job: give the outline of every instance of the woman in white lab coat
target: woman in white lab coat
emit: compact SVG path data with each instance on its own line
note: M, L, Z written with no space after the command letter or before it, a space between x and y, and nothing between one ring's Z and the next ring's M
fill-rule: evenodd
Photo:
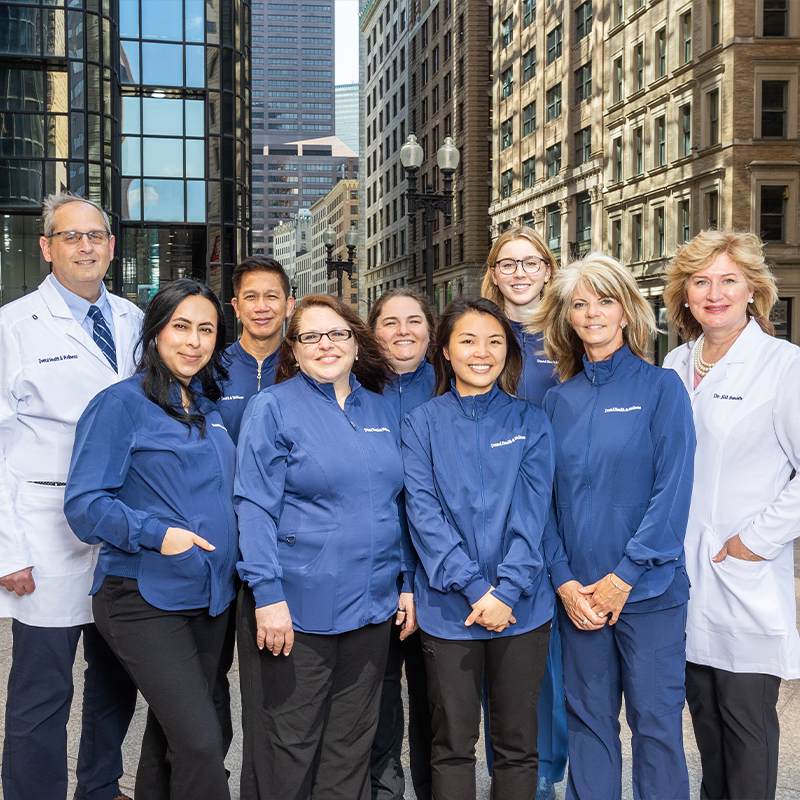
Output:
M669 319L687 342L668 354L664 366L678 371L691 397L697 437L694 488L685 543L686 565L692 585L688 611L686 691L703 770L702 798L775 798L779 729L776 708L780 679L800 678L800 640L796 625L792 542L800 533L800 481L790 479L800 465L800 348L776 337L768 315L777 298L775 282L766 265L760 240L754 235L707 230L679 249L668 271L669 282L664 294Z

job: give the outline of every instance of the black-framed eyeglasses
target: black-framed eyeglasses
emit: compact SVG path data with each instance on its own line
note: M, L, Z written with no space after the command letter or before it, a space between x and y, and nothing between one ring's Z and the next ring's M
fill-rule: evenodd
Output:
M64 244L71 245L76 245L80 243L85 235L91 244L96 245L108 244L111 234L108 230L101 230L99 231L80 232L78 231L62 231L56 232L45 238L51 239L58 236Z
M544 259L537 257L529 257L524 259L502 259L496 262L495 266L501 273L510 275L517 271L517 265L520 265L525 273L531 275L537 274L547 263Z
M326 336L331 342L338 343L349 340L353 335L353 331L349 329L338 329L325 332L307 332L299 334L294 339L301 344L311 344L320 342L323 336Z

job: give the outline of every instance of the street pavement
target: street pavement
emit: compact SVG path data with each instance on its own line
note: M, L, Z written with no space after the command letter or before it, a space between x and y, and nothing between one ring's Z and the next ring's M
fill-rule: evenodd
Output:
M800 800L800 680L782 682L778 707L781 729L777 800ZM140 696L135 715L124 745L124 774L121 784L122 791L133 797L136 768L146 713L146 705ZM75 669L75 694L68 729L68 765L70 772L70 799L75 787L74 773L79 746L83 660L78 657ZM699 798L700 762L687 709L684 713L684 736L693 798ZM11 661L11 626L9 620L0 620L0 701L5 704L8 673ZM226 764L231 773L231 800L239 800L239 773L241 762L242 733L240 725L235 725L235 736ZM632 800L630 732L625 722L623 709L621 716L623 751L623 800ZM488 800L490 788L483 745L479 743L477 776L478 800ZM238 664L234 663L230 677L234 719L240 720L240 697L238 687ZM800 545L795 546L795 593L800 606ZM558 799L565 798L566 779L556 786ZM407 776L406 800L416 800ZM405 746L403 756L408 776L408 754ZM0 717L0 735L3 730L3 721Z

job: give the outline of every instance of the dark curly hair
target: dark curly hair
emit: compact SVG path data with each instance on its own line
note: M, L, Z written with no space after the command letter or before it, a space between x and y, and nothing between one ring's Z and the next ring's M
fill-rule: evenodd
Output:
M357 315L352 309L337 298L329 295L310 295L303 298L297 306L291 319L284 339L281 345L275 380L276 384L294 377L299 370L292 348L300 329L300 325L304 312L311 307L321 307L328 308L342 318L352 330L358 350L358 359L354 362L352 370L360 384L369 390L380 394L386 385L391 381L392 371L380 345L370 328Z
M146 397L164 410L167 414L188 427L197 426L201 436L205 436L206 422L202 414L185 412L182 406L175 406L171 396L171 388L176 379L163 362L157 350L156 337L167 326L180 303L189 296L199 296L208 300L214 307L217 317L216 341L213 353L209 361L196 375L202 386L201 394L215 403L222 395L220 384L228 379L228 373L222 361L223 352L225 348L226 332L223 309L217 296L207 285L193 279L184 278L169 283L154 296L145 311L141 335L136 349L140 354L137 361L137 373L143 373L142 390ZM186 387L190 397L194 400L194 389Z

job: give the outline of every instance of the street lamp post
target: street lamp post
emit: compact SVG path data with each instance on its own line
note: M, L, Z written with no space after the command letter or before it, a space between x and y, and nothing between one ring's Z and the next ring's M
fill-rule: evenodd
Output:
M447 135L442 146L437 153L437 164L443 176L443 194L434 193L432 184L428 182L427 191L418 193L416 189L417 173L424 158L424 151L417 141L416 137L412 133L400 150L400 160L406 172L408 185L407 198L408 213L414 213L418 210L425 210L426 252L425 267L426 281L426 293L432 304L435 302L433 280L433 224L437 211L441 211L445 218L445 224L449 224L452 216L452 178L460 159L460 154L451 136Z
M342 275L345 270L348 274L349 278L352 279L354 264L355 251L358 243L358 234L354 222L350 229L343 237L348 250L348 259L345 261L332 259L333 249L336 243L336 232L330 225L322 234L322 239L327 251L327 277L331 278L335 271L337 278L337 296L342 299Z

